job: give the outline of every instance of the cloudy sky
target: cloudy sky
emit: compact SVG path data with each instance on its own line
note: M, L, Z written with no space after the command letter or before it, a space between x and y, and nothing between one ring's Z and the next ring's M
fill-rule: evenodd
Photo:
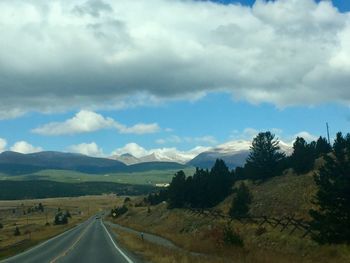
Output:
M350 2L342 0L326 1L302 0L242 0L238 1L160 0L135 1L125 0L1 0L0 8L0 151L11 150L25 153L46 150L72 151L99 156L127 152L142 155L155 150L192 154L227 141L248 140L259 131L272 130L284 141L289 141L301 134L308 139L325 134L325 123L329 121L332 137L336 131L349 132L350 121Z

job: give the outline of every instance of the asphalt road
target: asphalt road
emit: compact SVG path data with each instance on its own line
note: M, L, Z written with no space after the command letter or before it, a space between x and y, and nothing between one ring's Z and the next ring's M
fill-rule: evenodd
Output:
M80 225L33 248L27 251L0 262L12 263L16 262L21 263L46 263L70 263L83 262L85 263L104 262L137 263L136 259L126 251L118 246L109 230L104 225L101 219L97 219L93 217Z

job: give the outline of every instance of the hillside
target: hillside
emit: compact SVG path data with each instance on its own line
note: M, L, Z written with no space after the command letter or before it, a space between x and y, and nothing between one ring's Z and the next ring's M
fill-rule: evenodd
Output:
M294 230L292 225L285 228L280 225L274 226L267 223L260 226L261 220L255 223L248 221L234 221L230 224L243 238L245 246L241 248L224 245L219 242L221 230L229 223L226 219L215 217L208 213L201 214L192 212L187 209L167 209L165 204L154 205L148 210L147 206L137 207L133 205L142 203L141 199L135 199L132 204L128 204L129 212L113 222L142 231L159 235L169 239L185 250L208 255L202 259L194 254L190 255L167 250L163 253L187 262L232 262L226 260L230 258L235 260L233 262L260 262L264 263L297 262L318 262L322 263L337 262L348 262L350 255L350 248L346 246L321 246L311 240L310 236L302 237L306 231L299 229ZM312 200L316 189L311 173L298 176L289 171L282 176L276 177L257 185L247 182L253 197L250 213L254 218L263 216L281 218L285 216L292 216L305 221L309 220L308 211L312 206ZM231 195L212 210L227 214L233 195ZM134 241L122 239L126 246L137 248L141 246L137 242L137 238L128 237ZM159 246L147 244L147 249L153 251L164 251ZM159 259L151 258L156 262L164 262Z

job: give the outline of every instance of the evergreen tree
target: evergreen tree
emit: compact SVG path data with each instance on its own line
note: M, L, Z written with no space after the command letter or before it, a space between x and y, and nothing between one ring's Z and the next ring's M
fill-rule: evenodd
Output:
M262 180L267 179L271 177L279 175L281 171L279 164L286 156L280 152L279 142L271 132L263 132L258 134L253 140L250 153L247 160L245 167L245 171L248 176L249 177L255 180Z
M177 172L173 178L169 186L168 191L169 204L169 208L179 208L184 206L185 202L185 198L186 178L185 174L182 170L178 172Z
M332 147L331 146L328 142L326 138L320 136L317 141L316 144L316 157L319 157L329 153L332 151Z
M243 167L239 167L239 166L235 168L235 180L241 180L245 179L246 175L245 177L245 171Z
M313 168L315 159L315 147L316 147L315 143L306 144L308 143L301 137L297 137L293 145L293 153L291 157L291 161L292 167L296 173L300 174L308 172Z
M215 163L210 172L209 182L211 187L208 190L209 206L213 206L220 202L227 196L231 193L231 189L233 181L233 177L228 168L223 160L219 159L217 159Z
M155 193L150 193L146 199L147 202L151 205L156 205L162 202L167 200L168 198L168 190L166 187L165 189L161 189L159 192Z
M333 147L334 151L334 156L325 155L325 164L315 176L315 181L318 187L315 203L319 206L319 210L311 210L310 214L313 218L311 225L312 229L317 233L314 237L319 243L350 243L350 170L349 149L344 148L345 146L345 141L341 133L338 133Z
M347 133L347 134L345 138L345 142L347 154L350 156L350 133Z
M333 150L336 157L340 162L343 162L345 157L346 145L347 145L346 141L341 132L339 132L336 134L336 138L333 145Z
M208 207L209 200L208 196L208 192L209 192L211 187L209 179L209 171L207 170L196 168L196 170L193 176L192 180L192 184L191 193L192 191L191 206L194 207L201 208Z
M178 208L186 206L199 208L212 207L216 205L227 197L231 192L234 177L234 173L230 171L223 160L216 160L216 161L213 167L210 171L197 168L193 176L186 177L183 171L176 173L171 182L166 192L169 204L169 208ZM157 201L157 195L153 194L148 197L150 202Z
M249 205L251 204L252 198L252 197L248 188L244 183L241 183L233 200L229 212L230 217L233 218L241 218L247 216L249 212Z

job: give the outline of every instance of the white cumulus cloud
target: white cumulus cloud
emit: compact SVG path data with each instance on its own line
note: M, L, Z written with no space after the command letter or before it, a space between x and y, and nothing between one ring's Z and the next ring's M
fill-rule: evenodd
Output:
M94 142L90 142L92 143L83 143L75 145L72 145L68 147L68 151L72 152L77 153L83 154L89 156L100 157L104 156L103 150Z
M187 99L199 98L209 92L225 91L235 98L253 103L267 102L280 106L333 102L350 104L350 90L348 86L350 79L350 13L341 13L332 5L332 1L296 0L256 1L252 7L235 4L225 5L209 1L157 0L141 1L119 0L87 0L25 1L1 0L0 5L0 31L2 43L0 51L0 84L2 95L0 99L0 118L17 116L31 110L46 112L79 108L127 107L131 105L153 104L170 99Z
M0 153L6 150L7 142L5 139L1 138L0 139Z
M134 142L130 143L129 143L124 146L120 148L115 149L112 153L112 155L120 155L126 153L132 154L134 156L139 158L145 156L149 154L149 151L148 151L144 148L136 143L132 143Z
M191 137L185 136L187 137L182 137L175 135L174 135L164 138L157 139L156 142L158 144L166 144L170 143L171 144L190 143L203 143L211 145L216 144L217 142L216 138L213 136L208 136Z
M122 133L129 134L145 134L158 132L160 129L159 125L157 123L153 123L149 124L140 123L127 128L125 125L119 125L121 124L116 125L117 129Z
M130 127L122 124L111 118L102 116L103 115L93 112L94 111L80 110L74 117L63 122L53 122L43 125L32 130L32 132L38 134L51 136L60 135L69 135L76 134L93 132L98 130L107 129L116 129L121 133L140 134L153 133L158 132L160 128L157 123L146 124L140 123Z
M317 140L319 136L314 135L306 131L302 131L294 135L295 139L297 137L301 137L305 139L305 140L311 142L309 141L313 141Z
M32 145L25 141L18 141L9 149L12 151L17 152L25 154L39 152L44 150L40 147L36 147Z

